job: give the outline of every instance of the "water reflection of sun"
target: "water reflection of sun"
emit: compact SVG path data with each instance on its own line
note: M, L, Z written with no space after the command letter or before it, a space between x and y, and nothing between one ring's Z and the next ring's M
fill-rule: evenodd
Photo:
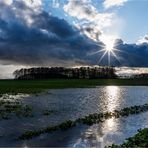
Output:
M117 98L119 88L116 86L107 86L107 92L110 98L113 99Z
M115 123L114 118L113 118L106 120L105 125L106 125L106 129L111 130L113 130L115 127Z
M107 111L112 111L116 109L116 105L117 107L120 103L120 97L121 93L120 95L120 90L118 86L107 86L106 89L106 95L105 100L107 103Z

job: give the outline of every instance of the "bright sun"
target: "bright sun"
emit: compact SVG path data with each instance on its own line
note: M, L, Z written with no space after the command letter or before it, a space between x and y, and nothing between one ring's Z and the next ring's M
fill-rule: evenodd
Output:
M103 36L102 35L101 40L105 45L105 48L104 49L109 52L113 51L114 50L114 46L115 38L112 36Z
M100 37L100 42L101 40L104 44L104 47L103 45L102 50L97 50L99 51L89 54L91 55L98 54L96 53L101 53L102 51L102 56L100 57L99 62L99 64L106 55L108 56L108 66L110 66L111 61L111 57L114 56L118 61L120 63L119 59L115 53L117 51L121 51L117 49L114 47L115 40L117 37L116 36L108 35L103 35L101 36Z

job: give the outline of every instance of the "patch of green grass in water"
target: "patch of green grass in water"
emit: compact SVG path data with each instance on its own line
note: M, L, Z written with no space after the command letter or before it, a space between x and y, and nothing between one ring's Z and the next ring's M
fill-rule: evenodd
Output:
M58 130L66 130L70 128L75 126L76 124L76 122L69 120L67 121L66 121L57 126L49 127L43 129L31 131L27 131L22 135L18 138L22 140L23 140L32 138L40 135L40 134L52 132Z
M23 103L17 99L7 97L6 99L4 96L4 98L0 100L0 117L1 121L3 119L9 119L13 116L16 115L18 117L32 117L33 115L32 110L33 110L32 106L28 105L21 104Z
M44 116L48 116L55 111L51 110L45 109L46 110L42 110L44 111L42 112Z
M66 130L77 125L77 124L81 123L89 125L95 124L101 122L102 122L107 119L112 118L117 118L125 116L128 116L133 114L137 114L139 113L148 111L148 104L143 104L145 105L135 106L127 107L120 110L116 110L112 112L108 112L102 113L96 114L98 113L91 114L82 118L80 118L74 121L69 120L64 122L59 125L51 127L47 127L39 130L33 131L27 131L18 138L22 140L33 138L34 136L38 136L43 133L46 133L51 132L57 130Z
M147 148L148 146L148 128L144 128L146 129L138 130L138 133L132 137L131 137L127 139L126 140L123 144L119 145L117 145L113 144L113 145L108 147L113 148L132 148L130 147L137 148Z

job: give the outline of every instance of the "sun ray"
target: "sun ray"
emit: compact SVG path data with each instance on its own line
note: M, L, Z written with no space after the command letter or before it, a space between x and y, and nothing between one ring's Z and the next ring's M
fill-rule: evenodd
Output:
M108 51L106 50L102 56L101 57L98 63L100 63Z
M91 56L104 51L104 49L100 49L102 50L99 50L95 52L89 53L88 56Z
M108 55L108 66L110 66L110 54L111 52L109 50Z
M120 61L116 54L112 51L111 50L112 55L113 55L116 59L120 64Z

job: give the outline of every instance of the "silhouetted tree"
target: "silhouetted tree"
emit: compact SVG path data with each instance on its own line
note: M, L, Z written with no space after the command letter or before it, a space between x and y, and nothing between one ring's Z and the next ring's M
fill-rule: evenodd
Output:
M57 78L72 78L83 79L87 78L87 79L104 78L116 78L115 69L112 67L87 67L73 68L55 67L47 68L49 67L40 67L36 68L22 69L14 71L15 80L16 79L40 79Z

